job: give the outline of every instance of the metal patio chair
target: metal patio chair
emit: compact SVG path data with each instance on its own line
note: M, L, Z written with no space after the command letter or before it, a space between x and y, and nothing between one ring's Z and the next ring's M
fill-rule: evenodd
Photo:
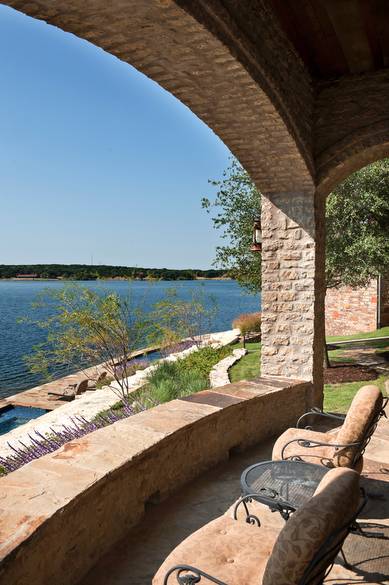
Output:
M381 417L386 415L384 410L388 399L384 399L381 392L376 386L369 385L361 388L355 396L346 415L325 412L316 408L312 409L300 417L295 428L289 428L278 438L274 445L272 459L277 460L291 459L320 464L330 467L348 467L353 468L361 472L363 465L363 454L374 432ZM316 418L339 422L339 428L329 432L314 431L311 425L303 428L303 424Z
M366 500L365 496L361 499L358 473L351 469L337 468L329 471L318 486L313 497L290 517L287 522L277 528L270 518L259 526L235 520L227 514L209 523L184 540L167 558L161 566L153 579L152 585L193 585L199 583L214 583L218 585L273 585L278 582L287 585L320 585L328 574L342 546Z

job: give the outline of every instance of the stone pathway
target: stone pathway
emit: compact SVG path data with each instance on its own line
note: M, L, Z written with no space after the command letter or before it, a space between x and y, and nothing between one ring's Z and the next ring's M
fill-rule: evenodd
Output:
M209 376L210 380L210 384L211 388L223 386L230 383L229 375L228 373L229 369L247 353L247 350L243 348L239 348L234 350L230 356L228 356L216 364L212 369Z

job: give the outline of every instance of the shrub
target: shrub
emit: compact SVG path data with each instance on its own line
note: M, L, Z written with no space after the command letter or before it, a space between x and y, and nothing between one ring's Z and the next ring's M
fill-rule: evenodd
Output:
M203 376L208 377L211 370L217 363L227 356L231 354L231 349L228 345L220 348L214 348L210 346L203 347L197 351L190 354L183 359L177 361L179 367L186 369L196 370L198 374Z
M150 375L148 379L148 386L146 392L146 397L156 402L165 402L201 391L209 387L209 374L213 366L232 352L230 347L224 347L216 349L211 347L205 347L185 357L174 362L162 362Z
M243 314L239 315L233 322L233 327L239 329L242 336L243 343L243 347L245 347L246 335L253 333L260 333L261 329L261 312L256 312L252 313Z
M184 369L176 362L167 362L162 364L157 370L150 375L146 396L150 399L159 403L167 402L183 396L189 395L207 388L209 385L208 377L199 375L198 370L188 369Z

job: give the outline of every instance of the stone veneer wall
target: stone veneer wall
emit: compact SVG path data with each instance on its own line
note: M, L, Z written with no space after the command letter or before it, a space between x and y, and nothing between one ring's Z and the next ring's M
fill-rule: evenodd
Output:
M326 335L347 335L355 333L373 331L377 328L377 281L373 279L367 287L354 289L350 287L342 287L335 289L329 289L326 294L325 308L326 314ZM388 300L389 298L389 286L388 288Z
M324 332L324 236L323 232L324 218L324 201L315 201L315 193L302 191L295 193L291 192L268 196L262 195L262 327L261 372L265 375L283 375L315 382L315 406L322 406L323 346Z
M0 585L75 585L97 561L143 517L146 503L155 503L218 462L227 458L232 448L244 448L279 434L289 426L310 406L312 399L312 384L283 378L261 378L254 382L242 382L203 392L164 404L83 437L1 479L0 520Z

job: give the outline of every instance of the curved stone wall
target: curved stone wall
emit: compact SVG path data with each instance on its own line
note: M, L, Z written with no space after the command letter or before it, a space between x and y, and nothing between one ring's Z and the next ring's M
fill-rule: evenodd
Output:
M255 382L242 382L203 392L165 404L100 430L68 444L58 451L33 462L0 480L1 493L0 516L0 585L75 585L103 554L140 521L148 502L156 503L216 463L228 457L231 449L243 448L279 434L287 427L294 424L297 418L311 404L312 388L311 384L277 378L262 378Z

